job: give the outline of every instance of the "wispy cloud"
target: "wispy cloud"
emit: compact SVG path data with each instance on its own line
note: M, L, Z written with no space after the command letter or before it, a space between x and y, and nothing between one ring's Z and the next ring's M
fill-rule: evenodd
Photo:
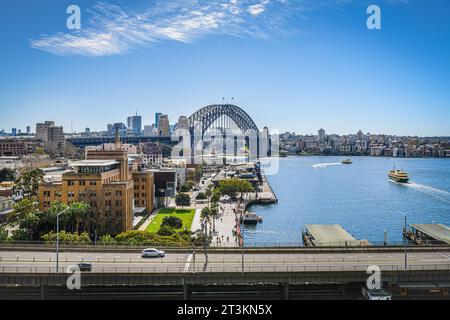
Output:
M43 35L39 38L30 40L31 47L58 55L105 56L125 53L137 48L161 41L170 40L188 43L210 34L223 34L235 36L270 37L277 29L281 28L289 17L293 4L287 0L221 0L217 1L197 0L186 2L174 0L152 1L140 10L123 6L116 5L105 2L98 2L83 14L82 30L62 32L51 35Z

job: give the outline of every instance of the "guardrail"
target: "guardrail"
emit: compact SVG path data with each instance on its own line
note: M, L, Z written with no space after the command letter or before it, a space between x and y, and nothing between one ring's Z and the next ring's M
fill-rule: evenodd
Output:
M243 271L241 266L209 266L205 268L199 266L194 269L193 266L186 271L185 266L168 266L161 265L157 266L132 266L94 267L90 274L110 274L114 273L121 274L169 274L192 273L196 274L207 273L273 273L292 273L331 272L367 272L367 266L333 266L329 265L325 266L245 266ZM56 267L16 267L0 266L0 273L35 274L56 274ZM450 265L442 265L408 265L408 271L450 271ZM400 265L380 265L381 271L404 271L404 267ZM58 268L60 274L65 274L69 273L65 267Z

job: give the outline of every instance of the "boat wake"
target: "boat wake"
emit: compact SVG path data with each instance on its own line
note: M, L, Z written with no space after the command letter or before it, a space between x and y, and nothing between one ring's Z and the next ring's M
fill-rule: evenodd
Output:
M340 162L336 163L320 163L312 165L312 167L317 168L325 168L331 166L341 165L343 163L339 163Z
M433 197L446 203L450 204L450 192L440 189L425 185L412 182L404 183L398 183L391 180L390 179L391 182L407 187L414 189L418 191L429 195Z

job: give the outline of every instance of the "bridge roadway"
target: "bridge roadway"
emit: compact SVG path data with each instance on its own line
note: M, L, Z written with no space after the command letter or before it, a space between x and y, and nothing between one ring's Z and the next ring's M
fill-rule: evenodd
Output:
M199 273L242 272L242 254L237 250L229 252L209 252L207 263L203 252L197 251L194 255L192 252L178 253L167 252L165 258L142 258L138 248L135 252L93 252L88 250L76 252L62 252L59 256L60 273L64 273L68 267L83 261L92 263L93 268L92 273L141 273L145 274L154 273ZM254 252L244 253L244 271L249 273L276 272L328 272L351 271L365 271L369 265L378 265L382 270L391 271L400 271L404 269L404 252L400 249L395 251L383 252L370 251L342 252L288 252L280 253ZM23 251L5 250L0 252L0 273L40 273L44 274L55 273L56 269L56 252L43 251ZM408 270L412 271L431 270L450 271L450 249L444 248L432 251L415 251L408 253L407 258Z

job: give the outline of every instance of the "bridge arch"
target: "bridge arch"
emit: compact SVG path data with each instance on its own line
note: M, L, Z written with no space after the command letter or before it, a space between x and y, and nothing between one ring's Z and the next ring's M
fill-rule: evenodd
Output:
M232 119L239 129L243 132L250 130L254 130L258 132L258 128L252 119L244 110L239 107L235 105L229 104L220 104L216 105L210 105L200 109L189 117L189 126L192 131L197 124L201 129L202 137L208 129L219 119L224 116Z

